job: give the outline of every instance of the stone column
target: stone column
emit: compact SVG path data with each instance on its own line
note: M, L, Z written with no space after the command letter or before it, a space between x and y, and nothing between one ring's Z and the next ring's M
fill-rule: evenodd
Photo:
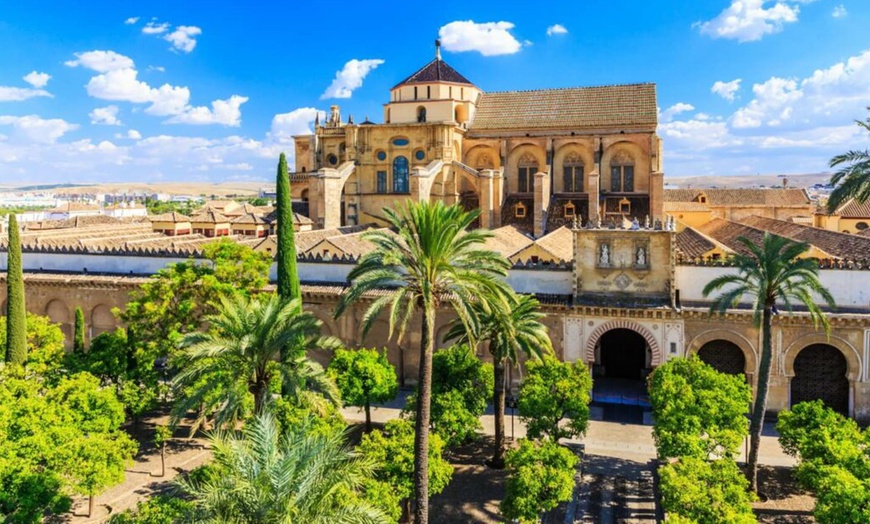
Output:
M548 173L539 172L534 175L534 202L533 207L535 211L534 222L534 236L538 238L544 235L547 212L550 200L550 178Z
M599 209L600 177L598 171L592 171L588 176L588 183L587 187L588 199L588 221L593 224L597 222L600 210Z
M341 195L345 181L336 169L323 168L312 180L309 204L309 210L311 217L315 222L317 228L324 229L336 228L341 226Z
M493 229L493 199L494 195L493 180L493 170L481 170L478 183L479 193L480 226L485 229Z
M663 172L653 172L650 176L650 186L649 190L650 202L650 214L653 221L657 219L662 220L664 219L663 206Z

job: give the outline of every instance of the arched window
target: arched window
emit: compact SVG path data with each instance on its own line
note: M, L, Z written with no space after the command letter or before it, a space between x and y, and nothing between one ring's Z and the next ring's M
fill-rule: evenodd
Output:
M564 192L584 192L584 167L580 158L576 153L569 153L565 158L563 162L563 174Z
M538 172L537 160L530 154L526 153L519 158L517 168L518 166L518 186L517 191L521 193L530 192L534 190L534 174Z
M420 123L425 123L427 115L426 108L422 106L421 106L417 108L417 122Z
M409 193L409 185L408 181L409 177L409 163L407 158L403 156L397 156L393 162L393 193Z
M624 151L620 151L615 155L611 161L611 191L616 192L634 192L634 163L631 155Z

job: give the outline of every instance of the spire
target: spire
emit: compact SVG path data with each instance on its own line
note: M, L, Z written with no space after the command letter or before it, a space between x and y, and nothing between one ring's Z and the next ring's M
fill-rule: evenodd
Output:
M441 59L441 44L440 39L436 39L435 41L436 51L436 60L440 61Z

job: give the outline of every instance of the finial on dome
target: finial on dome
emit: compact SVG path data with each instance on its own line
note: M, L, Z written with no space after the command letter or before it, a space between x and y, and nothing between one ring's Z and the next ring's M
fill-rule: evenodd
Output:
M436 51L436 60L441 60L441 43L440 39L436 39L435 41Z

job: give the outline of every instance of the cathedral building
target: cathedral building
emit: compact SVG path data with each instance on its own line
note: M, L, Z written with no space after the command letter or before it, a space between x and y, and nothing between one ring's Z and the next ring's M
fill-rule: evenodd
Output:
M389 101L384 105L383 124L342 118L338 106L333 106L325 122L316 121L314 134L295 136L296 180L306 185L309 215L320 229L384 221L382 210L407 198L460 204L467 209L480 209L480 226L491 229L512 224L537 238L577 219L604 223L663 218L663 176L661 139L656 134L657 120L656 85L640 84L486 93L444 61L436 41L436 58L390 89Z

